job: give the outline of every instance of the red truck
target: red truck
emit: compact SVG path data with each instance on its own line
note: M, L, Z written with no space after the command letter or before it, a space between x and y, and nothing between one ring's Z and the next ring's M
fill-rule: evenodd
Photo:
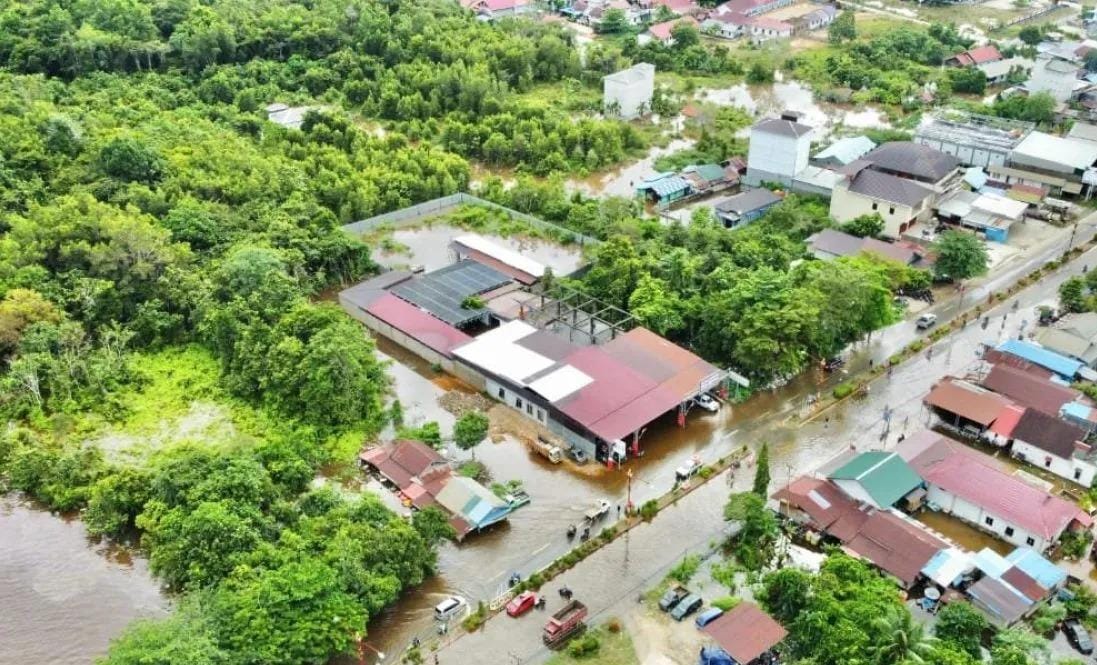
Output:
M585 629L585 625L583 621L587 615L587 607L578 600L571 600L560 610L553 614L545 626L543 632L543 643L551 648L558 647L565 643L568 639Z

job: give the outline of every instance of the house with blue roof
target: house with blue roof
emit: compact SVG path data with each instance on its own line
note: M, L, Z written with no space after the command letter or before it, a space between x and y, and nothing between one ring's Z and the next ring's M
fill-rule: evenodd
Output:
M463 519L474 530L480 530L506 519L512 509L511 505L474 480L463 476L453 476L434 499L447 510Z
M687 179L672 172L657 174L642 181L636 187L636 193L650 200L658 205L665 205L688 196L692 191L692 183Z
M1085 366L1082 362L1062 355L1037 344L1022 340L1010 339L998 346L997 350L1011 355L1044 368L1068 380L1074 379Z

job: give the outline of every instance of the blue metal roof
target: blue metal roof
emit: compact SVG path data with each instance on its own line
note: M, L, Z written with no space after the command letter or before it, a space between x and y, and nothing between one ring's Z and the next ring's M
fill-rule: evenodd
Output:
M1073 360L1035 344L1019 340L1011 339L999 345L998 350L1008 353L1050 370L1066 378L1073 378L1084 364L1079 361Z
M1093 411L1092 407L1076 402L1070 402L1063 405L1060 410L1060 415L1070 416L1083 421L1090 421Z
M649 183L642 188L647 189L651 189L658 196L663 197L677 192L688 191L691 187L691 183L687 180L679 176L673 175Z
M1067 573L1031 548L1019 547L1009 554L1006 559L1046 589L1054 589L1066 581Z
M974 555L972 561L976 567L987 575L988 577L997 578L1001 577L1011 566L1010 562L993 550L989 548L984 548Z

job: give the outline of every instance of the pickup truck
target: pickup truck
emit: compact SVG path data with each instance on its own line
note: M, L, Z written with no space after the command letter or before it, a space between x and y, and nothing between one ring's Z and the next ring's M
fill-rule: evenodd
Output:
M691 594L685 587L679 586L674 586L667 590L659 600L659 609L667 613L672 609L681 601Z

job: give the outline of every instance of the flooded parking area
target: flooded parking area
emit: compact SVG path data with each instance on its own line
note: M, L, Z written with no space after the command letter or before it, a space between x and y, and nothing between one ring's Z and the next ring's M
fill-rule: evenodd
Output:
M520 235L501 235L458 227L439 219L428 222L394 229L387 233L379 242L375 242L372 257L378 264L390 268L402 268L410 266L422 266L427 272L447 266L455 261L456 257L450 248L451 241L458 236L473 233L552 268L555 275L568 275L583 264L580 245L564 245L547 240Z
M104 654L110 642L135 618L164 616L171 607L148 570L147 563L126 549L89 539L80 519L57 516L13 495L0 498L0 663L40 663L54 665L84 665Z

